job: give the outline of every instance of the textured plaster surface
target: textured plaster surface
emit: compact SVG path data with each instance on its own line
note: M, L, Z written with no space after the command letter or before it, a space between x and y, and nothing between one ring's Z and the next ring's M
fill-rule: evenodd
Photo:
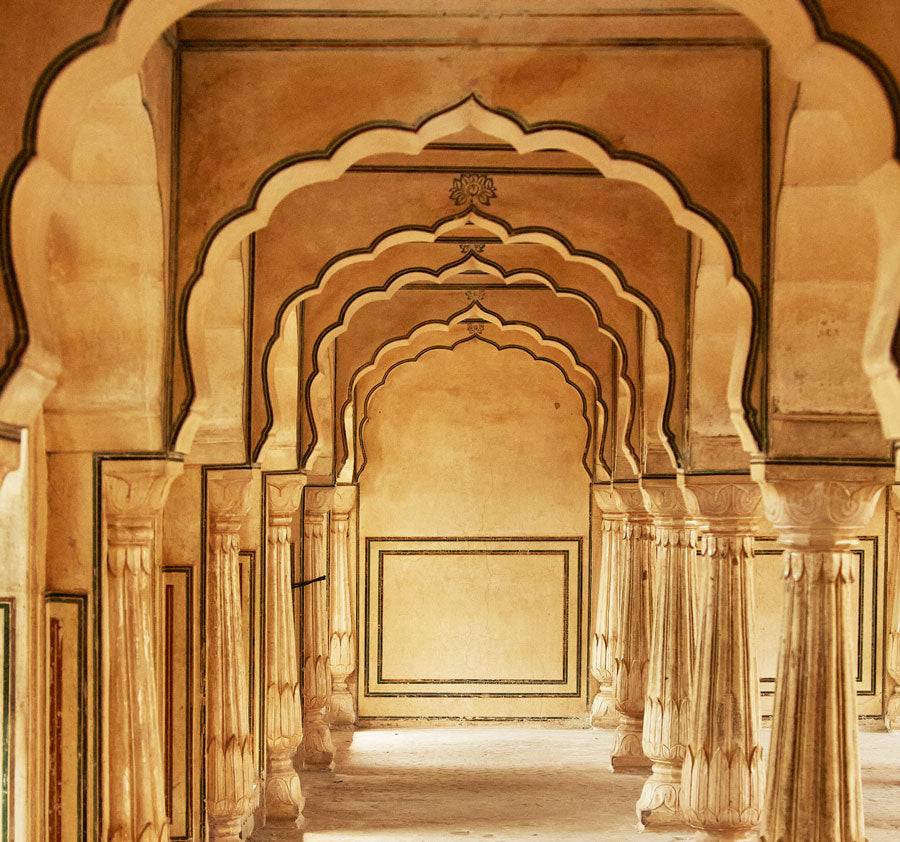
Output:
M346 840L432 842L461 839L594 841L626 842L687 842L695 837L688 827L656 833L636 831L633 809L643 782L642 775L614 775L607 769L613 731L517 727L456 727L367 730L337 733L336 770L332 773L301 772L307 822L301 831L258 830L252 839L272 841L336 842ZM860 732L867 837L870 842L886 842L900 838L900 808L895 795L900 776L900 736L879 732ZM762 732L767 745L770 731Z

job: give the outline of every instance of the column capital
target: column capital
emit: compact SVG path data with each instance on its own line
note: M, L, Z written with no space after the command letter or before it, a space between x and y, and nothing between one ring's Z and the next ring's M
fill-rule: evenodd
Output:
M279 519L291 518L299 511L303 489L306 484L306 475L293 473L295 474L265 474L266 490L266 496L269 519L275 518Z
M348 517L356 506L358 493L357 486L353 485L339 485L334 488L332 504L332 515L339 517Z
M753 466L753 476L760 485L767 517L779 534L780 542L788 548L828 550L854 541L871 518L882 490L890 482L893 472L890 468L850 466L818 466L772 465L759 463Z
M664 477L662 478L641 478L639 485L645 508L648 513L655 520L683 520L690 516L683 496L674 477Z
M334 502L336 489L331 486L306 486L304 502L304 515L323 515L330 511Z
M172 482L183 471L183 463L160 459L156 460L126 460L104 461L102 467L103 502L107 521L113 523L129 520L154 518L162 513L166 498Z
M641 519L647 517L647 512L644 505L640 487L637 482L614 482L610 487L610 497L604 497L604 504L609 505L610 509L617 511L630 519Z
M252 469L233 469L210 471L207 475L207 505L210 518L215 528L221 531L236 531L242 519L249 512L251 501L251 493L253 474Z
M689 516L702 520L711 531L739 528L743 531L751 531L756 517L761 507L761 492L759 486L749 476L713 475L702 475L698 476L679 474L678 482Z

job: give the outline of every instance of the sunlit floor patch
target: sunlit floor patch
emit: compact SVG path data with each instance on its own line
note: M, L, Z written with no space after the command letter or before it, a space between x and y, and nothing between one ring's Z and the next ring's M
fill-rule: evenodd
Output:
M642 775L614 775L607 767L613 732L515 727L452 727L444 728L382 729L334 734L338 752L334 773L301 772L306 820L303 830L285 831L260 830L254 840L302 840L306 842L451 842L463 839L508 842L539 839L566 842L584 842L588 840L681 842L694 839L691 829L638 833L634 808L643 780ZM895 842L900 836L900 735L862 732L860 738L868 842Z

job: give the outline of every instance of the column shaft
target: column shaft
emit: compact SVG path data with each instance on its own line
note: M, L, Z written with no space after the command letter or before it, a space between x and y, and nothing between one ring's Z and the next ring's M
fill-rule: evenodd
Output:
M181 472L181 464L156 461L106 462L103 466L103 503L106 526L106 559L108 694L106 701L109 741L107 753L108 773L107 838L113 842L165 842L170 838L163 786L164 774L161 747L153 617L156 530L170 483Z
M323 770L333 768L334 747L329 726L325 719L326 708L331 697L330 651L328 607L328 584L325 580L328 569L328 510L330 489L307 489L304 516L303 576L307 583L303 589L303 631L304 763L307 768Z
M266 745L267 751L266 824L301 824L304 803L299 778L293 766L293 760L303 736L301 696L292 599L291 524L299 509L304 480L300 477L291 475L270 475L267 479L266 636Z
M351 545L350 523L351 509L355 501L355 490L350 487L335 488L335 504L331 514L330 529L331 544L330 599L330 663L332 683L329 711L329 722L336 726L352 726L355 721L354 699L346 683L356 667L356 643L353 601L355 565L352 561L356 550Z
M613 727L618 723L618 716L615 706L615 654L618 635L619 562L622 549L624 529L624 516L603 514L600 527L600 545L595 627L591 646L591 669L600 686L592 702L591 723L594 728Z
M861 842L865 839L858 758L852 584L855 574L855 559L849 548L872 515L882 485L872 482L783 479L767 464L762 484L767 513L785 547L784 562L785 599L764 810L760 839L771 842ZM852 473L852 469L841 467L842 477Z
M611 490L601 505L604 511L617 511L625 515L617 567L618 588L617 611L619 632L615 644L614 702L619 718L611 760L612 771L644 769L651 765L643 750L641 742L649 660L649 578L651 539L649 519L643 509L639 490L636 485L627 484Z
M248 470L209 474L207 490L209 516L207 644L207 807L210 823L210 839L238 842L244 820L252 805L256 779L252 736L249 731L247 690L239 577L240 526L242 517L248 512L251 476Z

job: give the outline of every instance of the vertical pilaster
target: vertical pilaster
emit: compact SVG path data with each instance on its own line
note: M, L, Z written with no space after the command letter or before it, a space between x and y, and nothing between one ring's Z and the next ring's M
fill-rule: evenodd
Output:
M337 486L334 491L330 522L330 540L331 544L329 605L330 643L330 665L332 684L328 720L334 726L352 726L355 721L354 701L346 681L356 668L356 648L355 625L353 613L353 594L355 590L355 546L351 545L350 519L356 504L356 486Z
M900 730L900 484L891 487L892 516L894 520L894 541L893 554L888 550L888 569L893 590L892 607L889 617L889 624L886 645L886 665L887 671L894 684L891 694L886 700L885 711L885 724L888 731ZM891 564L893 558L893 570Z
M266 744L267 754L266 803L266 824L301 824L304 803L299 778L293 766L293 760L303 736L301 696L292 599L291 524L299 512L305 478L298 475L268 475L266 479L267 523L266 596Z
M647 509L652 517L656 567L652 599L653 613L647 693L643 724L642 744L645 755L652 760L652 769L636 805L639 823L645 827L683 823L681 799L681 775L690 720L694 655L693 603L690 588L695 551L693 540L694 531L685 521L687 513L681 493L673 480L642 480L641 487Z
M251 810L256 780L252 737L249 730L247 690L238 565L240 546L239 534L242 520L250 507L251 471L239 469L211 472L207 476L208 530L207 592L208 602L206 637L207 641L207 804L211 840L238 842L245 816Z
M595 728L615 727L618 723L618 714L615 707L615 649L618 632L617 620L619 581L619 561L622 551L625 515L617 511L611 497L612 491L604 487L595 488L592 495L595 514L600 519L596 598L596 614L591 646L591 671L600 686L592 701L591 712L591 725Z
M330 651L328 605L328 516L333 492L332 488L307 488L304 502L303 589L303 631L304 763L307 768L325 770L333 768L334 747L329 726L325 719L325 713L331 694Z
M164 774L161 749L160 722L154 644L154 579L159 562L156 554L158 525L171 482L182 472L181 464L160 460L104 461L102 471L102 502L105 525L108 685L106 704L108 723L106 837L113 842L161 842L170 838L163 786Z
M607 511L616 510L624 516L620 556L617 565L619 587L617 603L618 633L615 644L614 703L619 717L611 760L611 768L615 772L647 768L650 764L642 748L642 734L649 659L649 566L651 545L650 520L643 507L640 491L636 484L614 484L610 497L603 500Z
M762 804L763 754L760 742L759 683L756 655L755 611L753 576L753 539L755 516L761 500L758 486L747 478L746 482L725 481L720 477L683 477L682 488L690 514L699 519L700 553L697 578L705 602L700 613L698 654L695 673L693 710L682 774L682 804L686 822L712 839L739 840L752 838L752 830L759 822Z
M883 485L876 471L844 467L829 476L823 468L810 475L801 469L766 465L760 479L767 516L778 532L784 552L785 597L765 800L760 839L769 842L860 842L865 840L857 736L852 585L856 572L850 548L871 517Z

